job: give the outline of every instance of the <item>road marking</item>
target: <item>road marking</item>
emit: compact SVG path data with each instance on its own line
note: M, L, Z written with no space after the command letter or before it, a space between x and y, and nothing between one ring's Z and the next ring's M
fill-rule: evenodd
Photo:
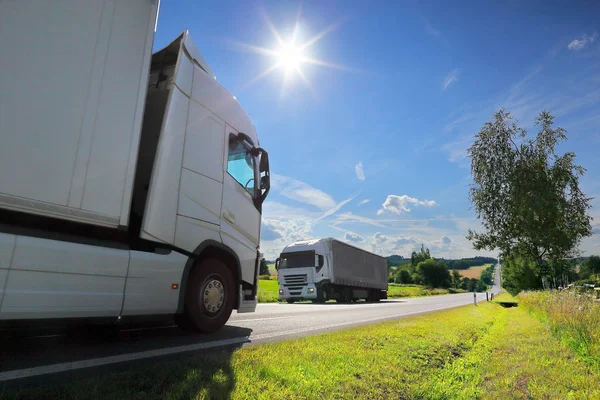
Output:
M245 337L241 337L202 343L192 345L188 345L169 348L152 350L134 353L78 361L23 369L0 372L0 382L33 377L43 375L69 371L80 369L119 363L150 358L179 353L238 344L250 342L249 338Z
M290 316L275 317L267 318L263 318L243 319L230 319L229 322L242 322L259 321L274 320L290 318L294 317L296 315L292 315Z

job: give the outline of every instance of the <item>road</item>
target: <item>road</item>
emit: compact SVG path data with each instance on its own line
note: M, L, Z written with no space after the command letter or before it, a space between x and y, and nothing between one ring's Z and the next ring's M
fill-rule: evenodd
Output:
M106 336L77 331L62 334L13 337L0 337L0 383L35 380L42 381L53 375L72 375L75 371L112 370L118 366L130 367L136 363L159 357L172 357L196 351L202 351L229 346L238 347L300 337L323 332L446 309L474 303L473 293L427 297L385 300L379 303L367 303L339 304L335 303L317 304L298 303L294 304L259 304L255 313L247 314L232 314L228 324L217 333L208 335L197 335L182 331L171 325L140 327L120 330L117 335ZM497 271L492 292L498 293L500 278ZM477 302L486 301L486 293L477 293Z

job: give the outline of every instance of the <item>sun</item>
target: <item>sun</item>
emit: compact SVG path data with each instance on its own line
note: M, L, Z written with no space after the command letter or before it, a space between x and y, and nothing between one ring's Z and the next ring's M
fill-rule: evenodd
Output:
M303 52L301 48L290 43L281 47L281 48L277 53L277 58L278 64L282 66L287 70L294 70L298 69L303 61Z
M300 77L311 91L315 94L313 89L303 70L303 66L308 64L337 69L350 70L347 67L307 56L305 51L310 48L329 33L334 30L340 25L342 21L329 26L308 40L300 44L295 43L299 33L300 10L299 10L293 32L288 41L284 40L271 22L265 13L264 16L268 26L275 39L278 46L275 48L268 48L237 42L233 43L255 53L271 57L274 61L272 65L244 85L245 88L264 78L276 70L283 70L283 79L281 91L282 95L292 76L296 76Z

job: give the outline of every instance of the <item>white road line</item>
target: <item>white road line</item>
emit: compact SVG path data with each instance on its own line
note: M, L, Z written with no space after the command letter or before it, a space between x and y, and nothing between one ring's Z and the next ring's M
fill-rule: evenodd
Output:
M262 334L256 335L251 338L246 337L229 339L175 347L119 355L44 366L0 372L0 382L8 381L44 375L106 365L138 360L147 359L167 355L200 350L231 345L247 343L253 340L257 341L297 334L301 333L341 327L409 316L412 315L447 309L463 305L450 305L438 308L384 316L373 318L314 327L296 329L266 334Z
M43 375L106 365L144 359L185 352L244 343L251 341L246 337L229 339L169 348L152 350L134 353L78 361L23 369L0 372L0 382L26 378Z
M241 322L260 321L274 320L290 318L297 316L295 315L291 315L289 316L276 317L264 318L242 319L233 319L233 318L229 320L230 324L232 322Z

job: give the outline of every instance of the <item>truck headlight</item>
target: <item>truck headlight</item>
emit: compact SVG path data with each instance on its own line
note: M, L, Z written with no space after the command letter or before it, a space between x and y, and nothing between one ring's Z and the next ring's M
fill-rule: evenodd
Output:
M283 295L284 292L283 289L279 289L279 294L282 295Z
M314 288L308 288L308 293L314 293Z

